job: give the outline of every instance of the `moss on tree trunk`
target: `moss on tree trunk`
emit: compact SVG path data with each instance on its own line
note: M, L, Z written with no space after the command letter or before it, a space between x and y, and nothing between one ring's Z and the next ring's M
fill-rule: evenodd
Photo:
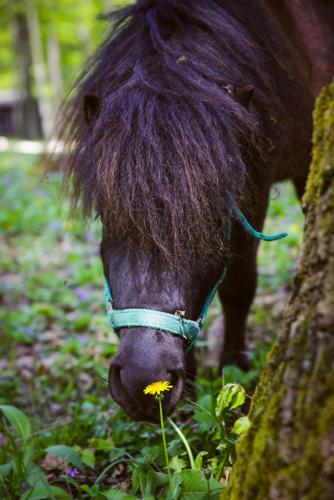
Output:
M268 364L261 378L250 412L251 428L243 438L238 448L238 456L229 485L223 495L223 499L236 500L275 499L279 500L300 499L332 500L334 496L334 82L324 89L318 99L314 116L313 157L307 188L304 198L306 217L305 233L301 259L296 275L293 294L286 311L283 328L277 343L270 354Z

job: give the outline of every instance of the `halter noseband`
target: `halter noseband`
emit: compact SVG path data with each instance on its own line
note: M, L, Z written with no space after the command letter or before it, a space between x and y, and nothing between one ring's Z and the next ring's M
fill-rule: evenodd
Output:
M206 319L208 311L217 290L225 278L227 271L227 265L214 286L209 293L205 301L199 317L197 321L186 319L183 311L177 311L173 314L156 310L136 308L122 309L118 310L113 308L113 300L110 285L105 277L105 296L107 309L110 325L116 333L122 328L127 328L140 327L156 329L182 337L189 343L189 347L192 346ZM274 241L286 237L288 233L280 233L272 236L264 234L255 230L238 207L234 206L233 209L235 214L246 230L255 238L266 241ZM231 235L229 230L228 240L230 240Z

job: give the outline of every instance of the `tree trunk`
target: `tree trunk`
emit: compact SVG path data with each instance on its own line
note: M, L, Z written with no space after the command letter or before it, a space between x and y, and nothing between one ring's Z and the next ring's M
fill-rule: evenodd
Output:
M224 500L268 500L312 499L325 500L334 499L334 82L323 90L318 100L314 116L313 157L304 203L306 212L306 222L303 249L294 284L294 292L287 308L282 332L269 357L268 364L262 376L250 411L251 427L238 446L238 457L231 476L231 480L223 495Z
M14 12L13 21L16 46L15 48L18 55L19 79L19 88L24 91L24 105L19 119L17 120L15 133L20 136L30 139L36 139L41 137L41 123L36 99L33 94L33 84L31 72L32 63L29 40L29 34L25 17L18 8Z
M50 80L52 84L55 107L57 111L60 107L64 97L64 88L61 65L60 47L55 33L55 30L51 28L51 32L48 36L47 41L48 65Z
M36 93L38 98L39 108L42 120L42 128L44 137L49 138L53 125L53 113L51 101L48 91L49 84L46 67L44 59L42 41L40 27L39 14L35 0L26 0L25 4L26 10L26 16L30 42L34 76L36 89Z

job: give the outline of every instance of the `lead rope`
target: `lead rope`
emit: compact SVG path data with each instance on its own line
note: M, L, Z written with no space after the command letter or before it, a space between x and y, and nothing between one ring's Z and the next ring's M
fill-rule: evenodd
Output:
M258 239L265 241L275 241L283 238L289 235L285 232L279 233L272 235L267 235L254 229L243 213L241 211L237 205L233 201L232 205L233 211L238 219L249 234ZM201 328L204 323L207 317L210 306L217 291L219 287L225 279L228 270L228 266L226 265L223 271L218 280L214 286L209 293L205 301L198 321ZM232 216L231 212L228 221L228 241L230 244L232 233Z
M249 233L254 237L261 240L268 241L275 241L283 238L287 236L289 235L285 232L280 233L273 235L265 235L264 233L256 231L249 222L246 218L245 216L237 206L234 207L235 214L246 230Z

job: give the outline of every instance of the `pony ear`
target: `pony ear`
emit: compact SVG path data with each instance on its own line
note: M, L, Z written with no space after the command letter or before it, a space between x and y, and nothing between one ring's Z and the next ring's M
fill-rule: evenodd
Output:
M252 85L248 85L234 92L234 97L236 101L246 108L249 108L255 89L256 88Z
M87 124L89 125L97 115L99 113L101 106L101 98L93 94L86 94L84 97L84 104L83 102L84 110L84 114Z

